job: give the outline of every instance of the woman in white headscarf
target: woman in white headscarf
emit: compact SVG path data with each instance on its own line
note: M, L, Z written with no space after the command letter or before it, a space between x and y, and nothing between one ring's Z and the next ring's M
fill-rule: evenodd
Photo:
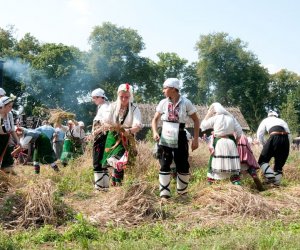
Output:
M142 127L141 114L137 105L133 103L133 87L127 83L120 85L117 92L118 96L117 101L110 104L106 112L104 120L105 126L109 126L110 130L107 135L105 146L105 150L102 161L102 166L113 167L112 180L112 186L121 185L124 174L124 170L129 161L135 156L136 152L134 141L134 134L138 132Z
M211 155L209 163L209 167L207 175L208 181L210 183L214 182L215 180L219 180L223 179L230 178L233 184L240 184L240 161L239 154L237 149L236 140L238 138L242 135L242 129L240 125L234 117L219 103L213 103L210 107L207 114L204 119L201 123L200 127L202 131L213 129L214 138L211 147Z
M12 158L11 153L13 150L14 146L11 139L13 139L16 144L20 145L19 139L15 131L13 116L11 112L13 105L13 99L9 97L5 96L4 96L0 98L0 166L3 171L9 173L15 173L12 169L14 161L13 160L13 156Z

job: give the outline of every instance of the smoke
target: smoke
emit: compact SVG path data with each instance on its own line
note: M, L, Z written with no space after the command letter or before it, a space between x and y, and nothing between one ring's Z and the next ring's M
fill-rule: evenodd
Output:
M22 63L20 59L6 59L8 60L4 60L4 66L3 68L6 76L18 82L27 81L28 79L28 74L30 66L29 63Z
M70 70L65 74L55 78L57 71L61 70L60 65L47 65L45 69L39 70L32 67L30 63L25 62L18 58L9 58L4 60L4 74L11 82L16 81L14 89L9 89L18 97L25 100L21 100L23 107L27 101L28 96L48 108L59 108L75 113L79 117L84 113L80 107L82 100L86 100L86 96L91 90L89 86L91 82L91 77L85 70L79 70L75 67L69 66L65 66L64 71L66 67ZM22 92L17 93L17 84L22 85ZM27 105L35 105L34 101ZM34 106L29 108L33 110Z

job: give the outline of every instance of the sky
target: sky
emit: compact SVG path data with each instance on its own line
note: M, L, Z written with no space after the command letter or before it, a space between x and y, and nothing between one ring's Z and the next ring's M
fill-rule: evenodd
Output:
M157 61L157 52L173 52L191 62L199 60L195 45L199 40L201 35L206 35L217 32L227 32L232 39L240 39L247 44L247 49L257 56L262 65L268 69L270 73L275 73L281 69L285 69L300 74L300 17L299 13L300 5L300 0L154 0L0 0L0 28L8 29L8 25L14 25L17 39L21 39L26 33L30 33L41 42L50 42L76 46L83 51L89 50L88 38L95 26L100 26L105 22L111 22L119 27L130 28L136 31L142 38L146 48L139 55L151 58L152 60Z

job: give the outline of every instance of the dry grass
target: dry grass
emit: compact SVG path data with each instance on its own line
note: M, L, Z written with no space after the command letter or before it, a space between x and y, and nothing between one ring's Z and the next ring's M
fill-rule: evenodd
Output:
M50 115L49 122L52 123L57 123L61 124L63 120L75 119L76 115L73 113L65 111L61 109L50 109L49 111Z
M229 184L224 184L222 185L217 185L207 188L202 189L201 191L197 193L195 200L196 203L203 207L207 216L210 215L214 217L232 216L251 217L261 219L267 219L275 216L279 213L278 207L274 207L272 203L267 199L259 194L254 194L250 192L247 189L240 186L236 186Z
M159 217L160 211L157 206L159 199L154 193L155 188L146 182L138 182L131 185L128 189L121 187L116 187L110 190L106 193L100 193L94 197L94 206L98 208L94 212L89 214L88 219L94 223L102 227L111 224L117 226L121 225L131 227L140 224L140 223L151 222L153 218Z
M2 171L0 171L0 197L7 192L8 192L9 188L13 187L14 185L14 180L13 176L7 174Z
M67 178L78 182L74 192L64 194L64 200L74 211L82 213L86 218L103 228L109 224L129 227L158 220L169 219L205 226L215 225L221 222L230 224L247 219L254 220L265 220L277 218L288 221L297 215L300 208L300 186L291 185L292 182L299 182L299 157L295 157L284 167L284 180L288 184L276 189L270 188L260 193L253 189L247 183L243 186L234 186L225 181L209 187L202 181L194 181L189 189L191 193L185 198L175 195L162 207L158 195L158 174L159 168L158 161L152 157L152 143L137 142L138 154L135 165L125 170L125 180L132 180L122 187L111 187L108 192L93 192L92 173L92 153L91 146L87 146L86 153L73 162L59 173L55 173L50 169L43 168L38 180L35 175L29 174L25 171L19 172L17 178L1 175L0 191L3 195L0 199L0 208L9 197L14 199L16 208L12 210L12 214L6 215L1 217L6 228L27 227L33 225L50 224L57 225L59 218L63 216L59 213L60 209L55 203L55 193L58 185L62 179ZM200 142L200 148L190 154L191 175L200 167L206 167L209 156L206 144ZM79 192L86 192L84 198L76 196ZM259 155L259 149L254 148L254 155ZM19 196L11 196L17 191ZM291 152L292 157L298 152ZM90 180L88 174L90 169ZM81 178L84 174L85 178Z

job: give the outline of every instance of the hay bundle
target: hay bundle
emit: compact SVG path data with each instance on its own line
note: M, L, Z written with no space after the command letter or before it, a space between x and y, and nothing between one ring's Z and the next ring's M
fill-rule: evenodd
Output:
M71 120L75 119L76 115L74 113L63 111L65 110L59 109L50 109L50 115L49 122L52 123L57 123L61 124L63 120Z
M115 221L123 221L127 224L132 225L136 224L141 221L145 220L146 217L152 218L155 215L156 211L153 206L156 202L156 198L154 194L154 188L149 186L146 182L138 182L130 187L124 194L122 198L118 201L116 205L113 209L115 216Z
M31 183L24 191L25 198L24 199L24 208L21 215L19 217L14 223L20 227L27 227L31 225L48 224L56 224L57 218L55 211L54 196L55 188L53 184L50 180L44 181L46 180L42 180L35 183Z
M133 226L139 223L144 222L148 219L151 220L156 217L159 210L154 207L154 204L157 204L157 198L154 192L154 188L150 186L145 182L139 182L131 186L130 186L128 190L124 190L122 187L118 187L114 188L114 192L109 195L110 196L101 197L99 204L101 208L98 213L93 215L89 217L90 221L91 221L100 225L105 225L112 222L118 225ZM96 200L95 203L99 203Z
M240 186L234 186L230 184L229 185L217 186L213 186L210 190L204 189L199 193L197 200L204 206L207 211L207 214L211 214L213 216L232 216L253 217L263 219L265 219L276 216L279 212L279 208L273 204L265 198L257 194L253 194L244 189Z

